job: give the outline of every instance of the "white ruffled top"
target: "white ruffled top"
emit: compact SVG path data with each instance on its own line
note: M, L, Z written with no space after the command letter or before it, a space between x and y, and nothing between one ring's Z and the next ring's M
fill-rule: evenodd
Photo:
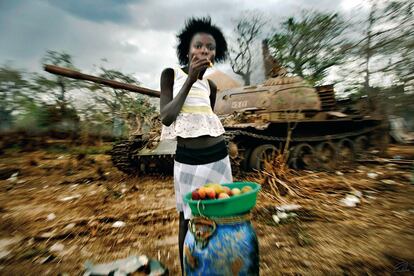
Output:
M192 86L182 108L175 121L169 126L162 125L161 140L171 139L175 140L177 136L185 138L192 138L207 135L216 137L222 135L225 131L219 119L212 109L210 103L210 87L207 79L197 80ZM187 74L180 68L174 69L174 74L173 97L176 97L187 78Z

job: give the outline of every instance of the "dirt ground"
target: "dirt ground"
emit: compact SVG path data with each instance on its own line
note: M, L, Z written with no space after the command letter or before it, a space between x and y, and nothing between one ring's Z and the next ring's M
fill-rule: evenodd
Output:
M104 154L87 154L71 151L40 150L32 152L22 152L13 149L3 152L0 158L0 275L80 275L84 270L84 262L89 260L95 263L106 262L133 255L143 255L160 260L169 270L171 275L179 275L179 264L177 240L178 216L176 212L172 177L129 177L112 167L109 156ZM259 238L261 275L319 275L323 274L340 275L412 275L414 268L414 203L413 164L399 164L388 162L362 163L333 172L299 172L295 178L307 190L307 194L271 200L260 193L256 207L252 214L252 222ZM272 216L276 214L276 205L297 203L302 207L295 211L296 216L276 223ZM391 146L388 151L391 157L414 160L414 147ZM358 195L360 202L354 207L343 206L340 201L349 193ZM118 220L126 224L122 227L113 227ZM249 176L239 176L236 180L243 180Z

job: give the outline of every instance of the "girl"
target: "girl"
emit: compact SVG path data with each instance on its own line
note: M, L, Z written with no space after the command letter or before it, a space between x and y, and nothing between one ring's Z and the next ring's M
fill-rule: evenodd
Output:
M224 129L219 119L213 112L217 89L215 84L209 80L202 79L206 69L216 62L224 61L227 55L227 43L220 29L211 24L211 18L192 18L187 20L184 28L177 36L178 40L177 53L180 65L184 67L174 69L168 68L163 71L161 77L161 87L160 106L161 120L163 125L161 139L177 139L177 146L174 164L174 183L177 209L180 213L179 228L179 249L181 268L183 268L183 245L191 212L188 206L183 204L183 195L207 183L232 183L232 176L229 158L226 145L223 137Z

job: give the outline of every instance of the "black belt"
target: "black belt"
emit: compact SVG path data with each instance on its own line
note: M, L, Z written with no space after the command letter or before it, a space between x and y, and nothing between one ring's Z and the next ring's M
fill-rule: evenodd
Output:
M210 147L193 149L184 147L177 145L175 160L178 162L191 165L199 165L206 164L218 161L226 157L228 154L227 146L224 140Z

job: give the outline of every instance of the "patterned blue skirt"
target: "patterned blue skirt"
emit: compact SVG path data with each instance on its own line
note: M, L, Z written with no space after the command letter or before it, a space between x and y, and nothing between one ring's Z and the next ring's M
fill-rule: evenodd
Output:
M235 223L225 223L221 224L210 220L201 219L201 223L197 223L197 217L190 222L189 228L184 243L184 269L185 275L259 275L259 253L257 236L249 220Z

